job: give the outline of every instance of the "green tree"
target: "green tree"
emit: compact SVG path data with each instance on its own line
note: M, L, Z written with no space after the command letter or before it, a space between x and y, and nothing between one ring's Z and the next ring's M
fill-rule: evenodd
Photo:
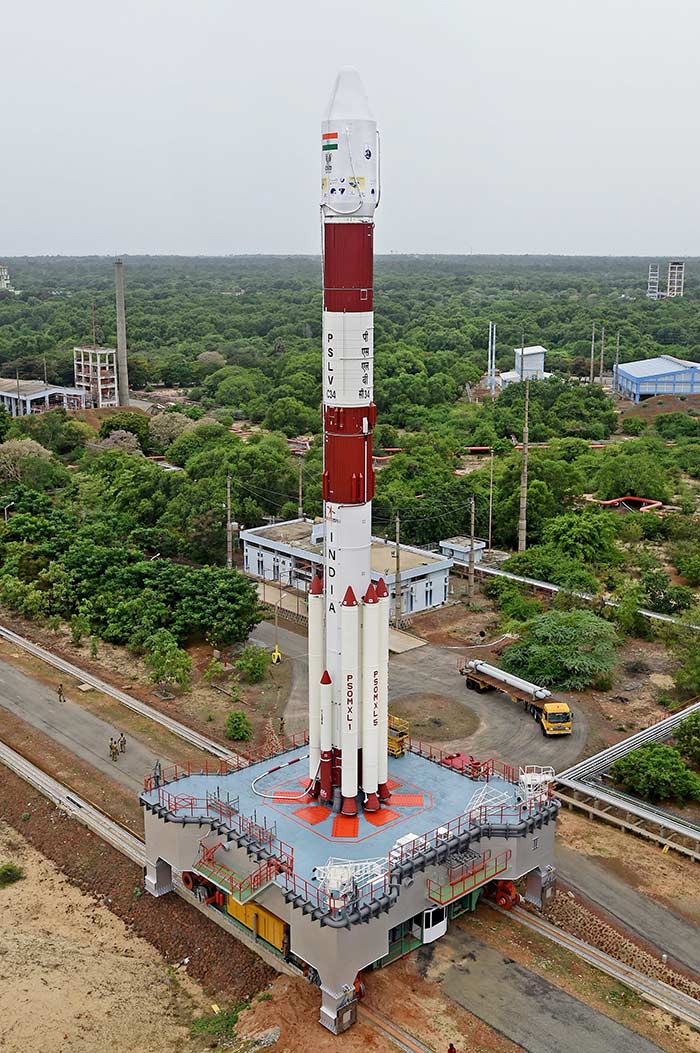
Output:
M140 447L145 453L148 449L149 439L149 419L144 413L126 410L120 410L102 421L99 430L99 439L107 439L115 431L129 431L137 437Z
M151 679L157 683L176 683L182 687L188 687L192 664L190 656L178 646L177 639L166 629L160 629L148 638L145 642L146 653L145 658L145 663L151 671Z
M264 680L270 665L271 657L267 649L250 644L244 648L235 664L238 671L248 683L257 683Z
M506 649L503 655L502 664L506 670L538 684L568 689L583 689L610 676L615 662L616 631L612 625L587 610L550 611L535 618L527 625L520 640Z
M693 800L700 800L700 778L686 767L678 750L665 744L651 743L632 751L611 766L610 775L626 789L649 801L654 802L673 800L680 804Z
M227 739L247 742L251 740L253 735L253 730L251 722L247 715L242 710L232 710L227 717L225 725L225 734Z
M695 712L683 720L678 727L674 736L675 744L680 753L694 765L700 768L700 712Z

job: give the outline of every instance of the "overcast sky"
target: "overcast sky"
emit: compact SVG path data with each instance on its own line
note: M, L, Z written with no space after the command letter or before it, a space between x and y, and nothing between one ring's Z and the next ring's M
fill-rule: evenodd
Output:
M318 251L319 125L338 67L349 63L359 68L382 132L383 194L376 221L379 252L640 254L700 255L700 52L699 0L375 0L371 4L275 0L7 0L0 21L0 63L3 102L0 108L0 255L149 253L160 254L310 253Z

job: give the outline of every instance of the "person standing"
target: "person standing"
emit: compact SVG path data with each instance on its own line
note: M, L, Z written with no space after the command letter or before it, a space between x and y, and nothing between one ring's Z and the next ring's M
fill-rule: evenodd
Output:
M124 754L126 751L127 740L123 732L119 735L118 745L119 743L119 751Z
M447 1053L457 1053L457 1051L453 1043L451 1042L450 1042Z
M116 742L114 738L110 738L109 748L112 761L116 762L118 758L118 747Z
M59 683L57 690L58 699L59 703L64 703L66 700L63 685L62 683Z

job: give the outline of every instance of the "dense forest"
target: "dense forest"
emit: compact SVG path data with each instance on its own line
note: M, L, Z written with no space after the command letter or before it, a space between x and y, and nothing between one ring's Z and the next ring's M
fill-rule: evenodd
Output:
M375 391L382 422L416 430L446 426L467 440L472 421L459 402L466 384L477 381L485 369L489 319L497 324L497 366L512 369L513 349L523 340L548 347L547 369L568 376L587 376L592 322L607 327L606 367L612 366L619 330L622 361L668 352L700 361L700 321L691 260L686 298L673 301L649 301L644 297L647 261L640 259L601 259L546 257L389 257L377 258L375 309ZM189 388L191 398L205 409L217 407L290 434L317 429L320 387L321 260L309 257L153 258L138 257L125 259L131 383L139 389L159 384ZM68 384L72 377L72 346L92 342L91 307L94 300L98 344L115 345L113 269L110 259L9 259L16 295L0 294L0 376L43 377L44 359L51 380Z
M258 615L254 591L242 577L225 573L225 488L231 474L233 517L245 527L296 514L299 469L306 515L321 512L320 373L320 264L316 258L259 258L126 260L130 377L139 388L178 387L188 398L151 416L136 410L105 415L97 423L58 411L13 421L0 412L0 497L11 513L0 525L0 603L29 617L68 620L75 631L152 652L202 636L219 645L243 641ZM494 400L473 401L468 390L484 371L489 319L498 325L498 364L512 369L514 347L522 340L547 346L551 379L530 383L530 441L547 445L530 451L527 550L505 564L521 573L620 601L620 630L642 632L636 606L694 617L700 578L700 529L695 511L700 470L700 414L696 408L625 416L601 387L586 384L592 321L621 334L621 360L670 352L700 361L700 323L692 277L684 300L651 302L644 297L645 260L446 257L386 257L377 261L375 390L380 416L375 447L398 450L378 473L373 525L376 535L393 534L395 514L400 512L403 540L426 546L469 530L470 499L474 497L477 535L488 536L491 464L465 459L468 445L493 448L492 538L497 548L515 549L519 498L524 390L515 383ZM0 296L0 375L41 376L71 382L73 344L92 341L90 314L94 299L98 343L114 345L113 262L101 259L9 260L13 282L22 294ZM627 494L659 499L676 507L665 519L632 514L623 519L593 508L585 495L603 500ZM495 589L504 617L525 623L538 606L509 587ZM316 433L301 467L284 438L303 432ZM230 430L237 419L260 426L244 439ZM162 455L181 471L165 471L152 457ZM608 339L605 364L611 366L615 340ZM688 677L700 690L700 667Z

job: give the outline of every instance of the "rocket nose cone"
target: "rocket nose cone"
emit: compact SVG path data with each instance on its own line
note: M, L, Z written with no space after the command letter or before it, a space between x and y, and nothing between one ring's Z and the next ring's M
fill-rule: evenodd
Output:
M324 117L324 121L356 119L363 120L374 120L367 96L358 72L352 67L343 67L338 74Z

